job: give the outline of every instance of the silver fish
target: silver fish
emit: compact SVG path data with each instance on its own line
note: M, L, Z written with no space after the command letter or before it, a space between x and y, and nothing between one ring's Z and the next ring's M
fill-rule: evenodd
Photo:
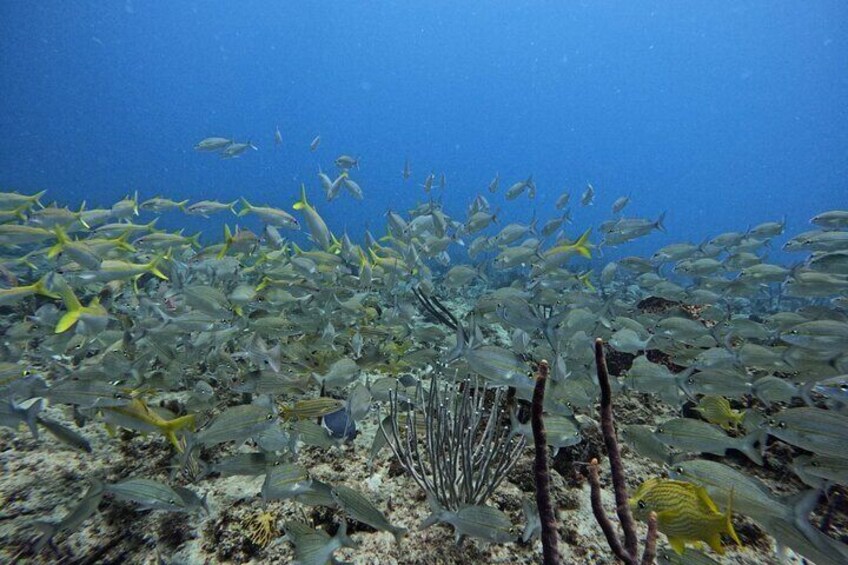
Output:
M405 528L393 525L387 520L384 514L380 511L361 493L344 485L338 485L332 489L332 497L347 515L356 520L369 525L377 529L390 532L399 544L407 531Z
M329 562L337 562L333 555L337 550L343 547L355 548L359 545L347 536L347 523L343 520L335 536L331 537L322 530L317 530L301 522L291 521L285 523L284 528L287 537L295 547L295 554L296 562L302 565L325 565Z
M506 514L495 508L483 505L473 505L465 506L455 511L440 508L435 502L431 500L432 513L422 524L420 529L424 529L438 522L448 523L453 526L457 543L466 535L492 543L507 543L517 540L517 533L512 523Z
M731 448L739 450L755 463L759 465L763 464L762 454L754 447L762 438L760 433L753 433L743 438L734 438L729 436L719 427L705 422L688 418L676 418L663 423L658 426L655 432L656 437L665 444L686 451L700 453L710 453L718 455L725 455L726 451Z
M283 463L273 466L267 469L266 477L261 490L262 497L265 502L273 500L280 500L294 497L307 491L311 484L311 480L303 467L294 463Z

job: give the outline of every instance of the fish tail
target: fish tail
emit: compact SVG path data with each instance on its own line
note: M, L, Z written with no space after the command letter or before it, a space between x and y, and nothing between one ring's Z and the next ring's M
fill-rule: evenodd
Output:
M189 199L185 199L185 200L178 202L177 203L177 207L179 210L184 212L185 210L186 205L189 203Z
M362 250L360 246L358 249L359 250L360 264L360 270L370 267L367 256L365 254Z
M247 214L251 211L253 207L246 199L247 198L242 197L241 200L242 205L242 209L238 212L237 216L241 217Z
M158 263L164 259L169 258L170 249L169 252L164 255L158 255L153 258L146 266L146 270L158 278L167 281L168 277L158 269Z
M228 209L235 215L237 215L237 213L235 210L235 206L238 202L238 200L233 200L233 201L227 204Z
M456 333L456 346L448 355L448 362L461 358L468 348L468 338L463 327L459 324L457 324Z
M742 438L741 444L739 450L747 456L752 461L758 465L763 465L763 459L759 449L756 448L756 443L761 441L762 437L762 432L756 431Z
M427 497L431 509L431 513L421 524L418 529L423 530L437 523L442 520L445 511L441 506L436 499L429 495Z
M22 221L27 221L27 216L23 213L29 209L29 204L24 204L13 211L15 217Z
M131 230L126 230L124 233L118 236L111 240L115 245L124 250L131 252L135 252L136 250L132 245L127 242L128 238L131 233Z
M339 254L342 248L342 244L334 234L330 233L331 242L333 243L328 247L327 252L335 254Z
M57 224L53 229L57 239L57 243L50 247L46 256L51 259L58 255L63 251L66 244L70 242L70 239L64 229Z
M299 210L306 209L309 205L306 196L305 188L305 184L301 184L301 199L293 204L293 210Z
M62 290L62 297L68 311L59 319L53 333L62 333L68 330L78 321L82 311L82 306L78 299L69 286Z
M591 232L591 228L588 228L572 246L577 253L587 258L591 258L591 253L589 249L588 243L588 238Z
M224 226L224 244L221 250L216 257L218 259L222 259L227 253L233 241L233 234L226 223Z
M666 211L662 212L654 223L655 228L660 231L665 232L667 232L663 223L665 217Z
M183 449L183 446L177 437L176 432L186 428L193 428L195 424L195 414L189 414L189 415L176 418L173 419L161 424L160 429L174 447L181 453Z
M31 285L34 293L51 298L60 300L61 296L49 290L46 285L46 279L48 275L46 275Z
M590 292L596 292L596 289L592 283L590 279L591 271L587 271L587 272L579 276L578 279Z
M36 440L39 439L39 435L37 425L37 418L39 413L43 407L44 400L40 399L35 402L26 409L24 420Z
M51 544L53 539L58 532L58 524L53 522L39 521L31 522L31 526L32 526L41 532L41 535L36 542L33 549L33 553L36 555L40 553L44 548Z
M390 532L394 537L397 544L400 545L403 539L408 531L406 528L395 526L393 526L390 531Z
M258 285L255 288L255 292L260 292L266 288L270 284L271 280L268 276L264 276L260 281Z
M35 204L39 206L40 208L44 208L43 204L40 201L41 197L48 191L44 190L43 190L39 192L30 196L30 201Z
M350 538L347 534L347 522L344 518L341 523L337 532L334 537L343 547L347 547L352 548L358 547L359 544Z

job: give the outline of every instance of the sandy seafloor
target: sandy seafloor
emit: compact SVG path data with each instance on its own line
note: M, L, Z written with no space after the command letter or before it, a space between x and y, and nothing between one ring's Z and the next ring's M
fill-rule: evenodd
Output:
M97 513L74 534L57 536L57 549L32 556L31 543L39 535L29 524L34 520L58 520L74 507L88 487L86 477L95 476L111 483L133 475L167 481L172 448L160 435L123 435L110 438L102 424L89 422L82 430L94 445L93 454L79 452L44 433L37 442L28 431L0 430L0 497L0 562L7 563L291 563L294 558L293 547L281 536L263 549L249 541L244 521L264 507L259 493L265 476L204 479L189 486L201 495L208 494L209 515L136 510L129 504L104 498ZM356 549L344 548L336 553L337 558L363 564L497 563L516 564L541 562L541 541L490 545L468 538L458 548L449 525L437 525L423 531L416 529L430 512L423 493L393 460L389 448L384 448L370 471L366 464L379 415L372 413L353 444L328 450L303 447L298 461L313 477L330 484L346 484L366 494L394 523L410 530L400 546L391 535L348 520L348 532L359 545ZM552 472L552 494L557 506L563 563L615 563L591 511L588 484L567 459L590 453L585 445L577 445L557 459ZM727 543L725 556L711 555L723 564L805 563L789 551L778 557L773 540L748 519L735 515L735 525L745 547L739 548ZM524 523L520 497L533 491L532 450L530 446L489 502L505 511L521 531ZM302 505L291 500L270 502L266 508L277 516L279 525L290 519L313 520L315 524L329 524L341 511ZM616 398L622 420L649 423L652 415L671 415L668 408L651 399ZM660 467L623 447L630 489L645 479L662 472ZM610 489L608 468L604 466L602 477L607 512L614 514L613 494ZM72 426L63 407L48 407L44 414ZM779 481L768 481L774 490L781 491ZM590 432L590 447L600 437ZM230 444L221 453L236 450ZM169 484L184 484L179 478Z

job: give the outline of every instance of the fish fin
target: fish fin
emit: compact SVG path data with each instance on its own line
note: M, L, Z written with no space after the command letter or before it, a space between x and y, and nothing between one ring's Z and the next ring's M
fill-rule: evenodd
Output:
M668 537L668 541L672 548L678 555L682 555L685 550L685 541L683 538L675 537Z
M725 552L721 542L721 537L719 532L715 532L709 536L705 541L714 551L720 555L724 555Z
M725 516L726 522L726 526L725 524L726 531L738 546L742 548L742 543L735 531L732 521L732 511L734 492L734 488L731 488L729 495L728 501L728 505Z

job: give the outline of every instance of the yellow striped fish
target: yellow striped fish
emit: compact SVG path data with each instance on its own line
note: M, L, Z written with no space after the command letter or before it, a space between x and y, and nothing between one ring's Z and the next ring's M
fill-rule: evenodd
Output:
M696 409L701 415L706 420L710 423L718 425L727 431L738 430L744 418L744 413L737 410L732 409L730 403L725 397L717 395L705 395L701 399Z
M687 482L657 478L653 478L644 482L629 501L631 509L637 519L646 520L651 511L656 513L658 530L666 535L670 544L676 553L682 554L686 545L695 542L706 542L716 553L725 554L721 542L721 533L727 533L741 547L741 543L732 525L732 492L725 515L721 513L704 488Z
M290 405L280 405L280 410L285 421L311 419L321 417L337 411L344 407L344 401L327 397L318 397L310 399L300 400Z

